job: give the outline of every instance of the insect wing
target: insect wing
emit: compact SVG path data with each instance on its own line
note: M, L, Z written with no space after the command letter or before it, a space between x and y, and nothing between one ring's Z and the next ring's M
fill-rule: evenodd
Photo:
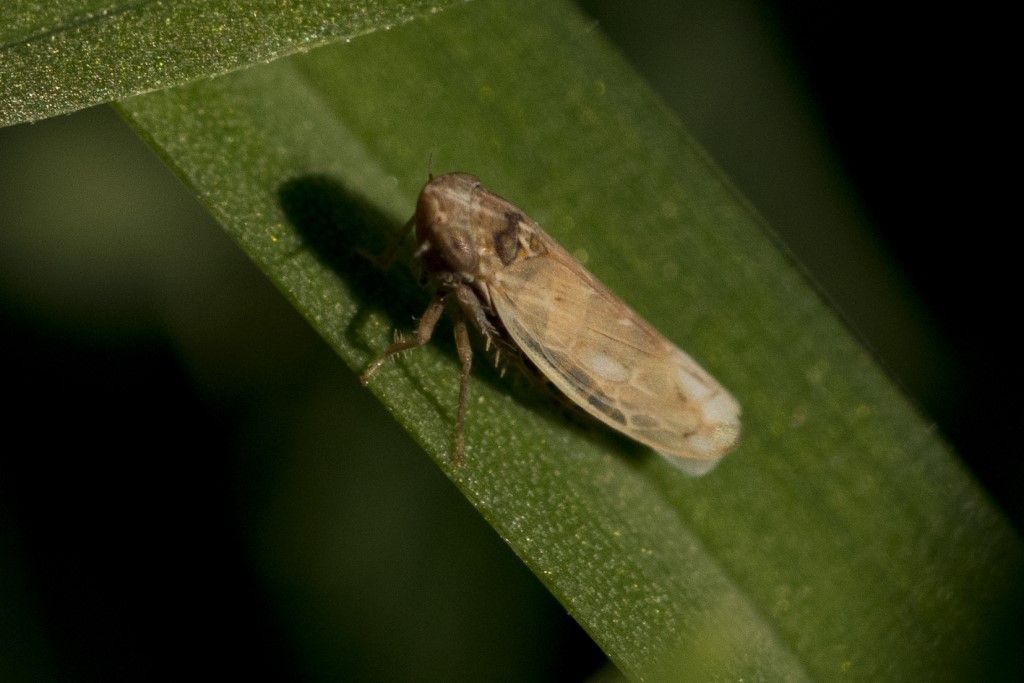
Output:
M725 389L685 353L672 344L604 286L547 235L542 233L547 252L513 263L495 274L491 291L494 308L510 336L542 373L575 403L611 427L651 447L688 471L700 471L689 466L694 461L717 461L734 446L739 434L739 405Z

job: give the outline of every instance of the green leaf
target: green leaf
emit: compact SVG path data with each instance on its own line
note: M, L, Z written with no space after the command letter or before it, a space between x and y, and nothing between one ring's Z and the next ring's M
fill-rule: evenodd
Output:
M154 0L75 0L71 2L41 3L34 0L6 0L0 8L0 126L35 120L241 68L380 29L385 30L465 0L327 0L205 0L201 2L162 2Z
M352 369L360 370L386 346L393 327L408 329L427 302L406 269L377 272L355 250L379 251L409 216L428 169L473 171L490 188L516 202L656 326L695 355L743 404L745 435L739 448L703 479L688 479L654 455L600 428L571 419L541 392L503 380L479 362L471 387L465 466L450 465L458 364L448 340L408 355L375 375L371 389L624 672L636 678L727 679L940 679L1003 673L1016 664L1014 633L1024 600L1020 578L1024 560L1020 541L947 447L844 328L775 243L766 227L669 113L581 15L563 2L478 3L366 39L122 103L125 114Z

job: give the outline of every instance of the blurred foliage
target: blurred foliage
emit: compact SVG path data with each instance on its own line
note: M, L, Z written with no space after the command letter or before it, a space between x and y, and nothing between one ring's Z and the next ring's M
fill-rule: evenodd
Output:
M78 0L50 4L29 0L7 0L0 9L0 74L8 75L0 80L0 125L31 121L237 69L400 24L464 0L293 0L284 4L273 0L205 0L201 3L141 2L134 0Z

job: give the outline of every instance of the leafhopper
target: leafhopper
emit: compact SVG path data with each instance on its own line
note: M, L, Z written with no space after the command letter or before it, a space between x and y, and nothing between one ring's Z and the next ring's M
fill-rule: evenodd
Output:
M488 349L518 351L571 402L610 427L651 448L692 475L705 472L735 446L740 432L740 405L720 383L609 290L516 206L484 188L476 177L459 172L432 177L422 189L407 229L415 228L417 255L435 292L412 337L397 339L360 377L364 386L384 362L401 352L427 344L446 307L453 316L456 347L461 367L453 462L462 462L468 383L473 354L469 332L470 324L481 334Z

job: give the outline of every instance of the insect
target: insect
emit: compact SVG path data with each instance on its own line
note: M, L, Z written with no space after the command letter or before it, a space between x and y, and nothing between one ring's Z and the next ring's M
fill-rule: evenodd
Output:
M485 189L474 175L453 173L430 178L419 194L415 212L405 230L415 229L418 256L436 292L418 323L413 338L399 338L365 370L360 379L365 386L384 362L401 352L427 344L447 304L454 318L454 337L461 367L453 462L462 462L468 383L473 354L469 333L470 324L482 335L488 350L492 344L520 352L570 401L610 427L650 447L681 468L696 475L708 470L737 443L740 430L738 403L714 378L611 292L516 206Z

